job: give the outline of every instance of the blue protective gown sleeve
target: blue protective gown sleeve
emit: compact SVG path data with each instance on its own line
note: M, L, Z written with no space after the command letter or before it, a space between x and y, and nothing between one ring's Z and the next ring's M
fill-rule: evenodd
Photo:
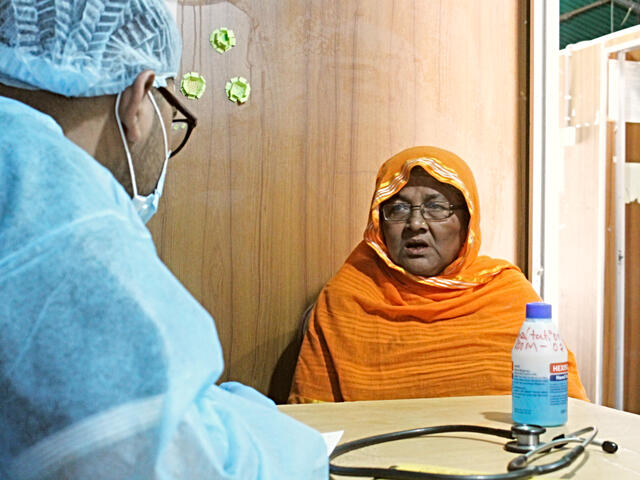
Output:
M328 477L327 452L319 433L278 412L272 402L254 390L237 383L215 385L223 369L223 359L213 320L159 260L148 231L138 218L125 191L103 167L64 137L59 126L50 118L16 101L0 98L0 226L0 479L261 479L323 479Z

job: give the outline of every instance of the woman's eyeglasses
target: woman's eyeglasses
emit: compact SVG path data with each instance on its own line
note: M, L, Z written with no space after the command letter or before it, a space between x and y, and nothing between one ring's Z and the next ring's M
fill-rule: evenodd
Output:
M172 119L172 126L170 135L171 143L171 149L170 158L173 157L183 148L197 124L197 118L185 107L177 99L166 87L158 87L157 89L164 98L178 113L176 117Z
M410 217L413 210L418 209L425 221L441 221L450 217L455 210L465 208L464 205L458 206L447 203L431 201L420 205L413 205L406 203L391 203L382 205L382 212L384 220L391 222L406 222Z

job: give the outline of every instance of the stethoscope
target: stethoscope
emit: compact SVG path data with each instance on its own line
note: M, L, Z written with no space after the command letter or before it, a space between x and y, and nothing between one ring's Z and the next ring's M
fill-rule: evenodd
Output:
M611 441L596 441L597 429L594 425L566 435L559 435L549 442L540 444L540 435L546 432L545 428L535 425L515 424L510 430L471 425L448 425L427 427L388 433L359 439L337 446L330 456L330 472L336 475L377 477L393 480L485 480L520 479L549 473L567 467L581 455L589 444L599 445L606 453L615 453L618 449L617 444ZM340 466L331 463L335 458L351 451L380 443L440 433L452 433L455 432L466 432L486 434L514 440L505 443L505 450L522 454L510 461L507 467L508 473L482 475L464 475L429 473L389 468ZM547 464L529 465L532 457L569 444L570 443L580 443L558 460ZM585 433L589 436L582 437Z

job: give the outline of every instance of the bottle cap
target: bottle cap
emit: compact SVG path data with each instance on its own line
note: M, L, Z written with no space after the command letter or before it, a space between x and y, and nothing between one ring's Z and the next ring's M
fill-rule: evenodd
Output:
M526 303L526 318L551 318L551 305L546 303L539 302Z

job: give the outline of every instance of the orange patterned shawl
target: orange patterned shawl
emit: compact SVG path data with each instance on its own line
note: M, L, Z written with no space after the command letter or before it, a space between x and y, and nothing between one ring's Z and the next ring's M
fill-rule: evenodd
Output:
M317 299L301 349L289 399L290 403L476 395L511 394L511 350L525 314L525 303L541 300L518 268L507 261L478 255L481 241L478 197L474 178L468 166L452 153L434 147L416 147L401 152L387 161L379 171L364 239L354 250L338 273L324 288ZM407 183L411 168L421 168L441 182L455 186L465 197L470 215L468 235L457 259L438 276L422 277L413 275L391 261L381 235L378 206L399 191ZM586 395L577 373L575 358L570 351L569 395L586 400Z

